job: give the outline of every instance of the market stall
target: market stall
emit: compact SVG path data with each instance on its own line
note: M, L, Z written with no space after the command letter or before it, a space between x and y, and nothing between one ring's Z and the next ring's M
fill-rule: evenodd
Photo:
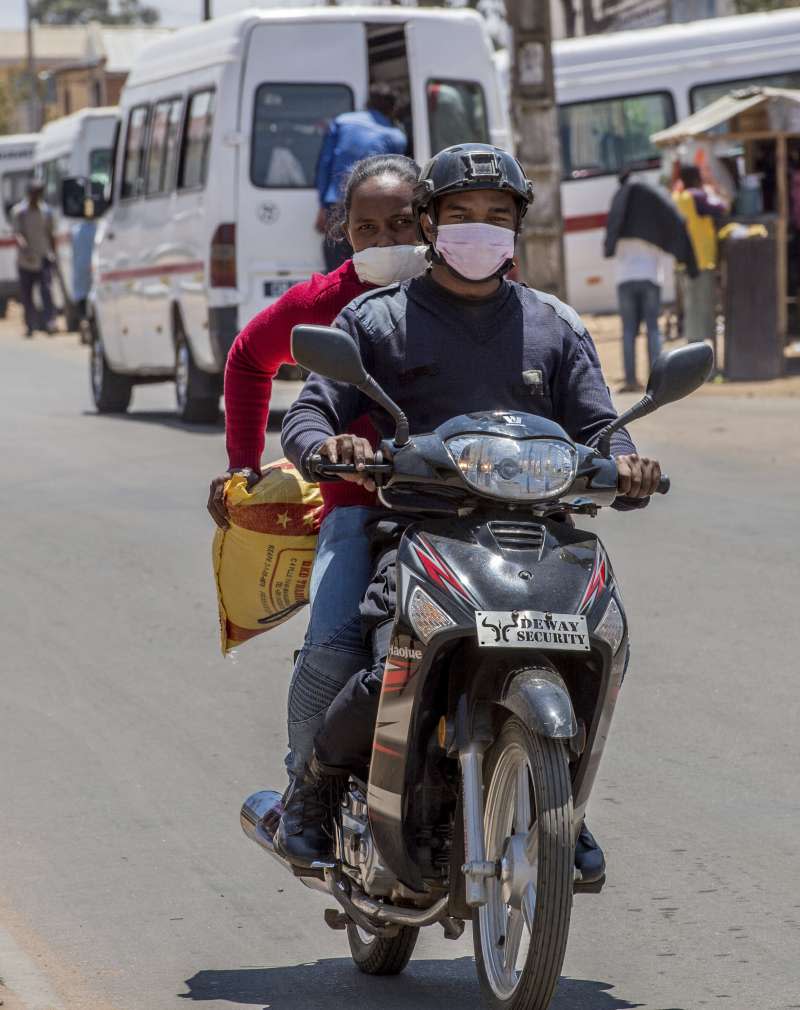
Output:
M728 244L741 235L752 234L754 225L764 226L757 230L767 237L772 255L751 256L753 267L752 286L762 292L766 283L774 295L773 326L782 351L783 344L800 336L798 293L800 286L800 91L763 87L734 91L673 126L652 136L652 141L664 151L665 174L669 177L673 163L696 164L730 203L730 219L743 227L729 232ZM726 336L732 321L726 319Z

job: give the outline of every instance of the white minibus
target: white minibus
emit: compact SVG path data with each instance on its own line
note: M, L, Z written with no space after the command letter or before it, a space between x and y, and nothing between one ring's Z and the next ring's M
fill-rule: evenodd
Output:
M733 88L756 84L800 88L800 10L728 17L558 42L553 48L563 165L562 210L565 222L565 251L568 299L580 311L614 311L617 303L612 261L603 259L602 248L607 212L617 185L617 173L625 166L634 166L651 182L658 181L661 159L649 136L708 104Z
M324 269L321 237L313 228L319 204L314 182L317 159L329 120L345 111L364 107L370 83L386 82L396 89L411 153L420 162L442 147L465 139L509 145L508 113L500 99L485 22L473 11L421 11L403 7L375 8L332 7L285 11L250 10L179 31L140 52L120 98L122 121L110 203L97 233L95 285L90 300L93 392L99 411L126 410L135 383L175 379L179 413L185 421L210 421L217 416L224 361L238 329L292 285Z
M0 318L5 317L9 299L18 297L18 278L16 262L16 246L10 212L26 195L26 188L33 175L34 146L38 138L37 134L19 134L0 137Z
M110 175L112 155L119 119L117 107L84 108L74 114L47 122L38 136L34 158L36 175L43 182L45 199L53 209L59 266L67 297L64 301L57 285L54 292L57 304L63 302L68 330L77 330L80 319L76 309L73 289L72 260L72 222L64 217L61 212L63 178L78 176L89 179L101 185L107 183Z

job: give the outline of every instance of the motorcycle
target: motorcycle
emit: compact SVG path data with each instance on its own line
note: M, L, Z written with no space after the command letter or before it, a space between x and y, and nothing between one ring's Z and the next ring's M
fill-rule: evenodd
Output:
M398 548L396 616L383 682L367 782L352 775L339 796L334 818L333 860L304 869L290 866L274 850L272 839L281 811L279 793L264 790L246 799L240 815L244 832L307 884L332 896L339 907L325 911L327 925L347 932L352 958L362 971L375 975L399 973L409 962L420 927L440 924L447 938L458 938L471 918L478 978L489 1005L504 1010L546 1010L558 981L567 943L573 892L600 890L604 880L586 885L574 866L575 843L600 762L629 655L627 618L608 555L597 535L575 527L572 516L594 516L617 497L618 472L609 448L613 431L699 388L711 371L714 355L706 344L694 344L664 354L656 361L644 397L603 430L595 448L576 444L557 423L539 416L497 410L454 417L429 434L411 436L405 415L366 372L352 337L331 327L298 326L292 336L294 360L312 371L358 387L393 416L397 432L366 469L376 479L382 504L412 517ZM333 479L354 467L315 459L312 466L318 479ZM662 476L659 492L667 493L670 479Z

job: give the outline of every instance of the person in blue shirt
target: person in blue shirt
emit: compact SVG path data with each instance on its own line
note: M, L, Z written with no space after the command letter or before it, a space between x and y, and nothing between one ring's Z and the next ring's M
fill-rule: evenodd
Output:
M369 156L387 154L405 154L408 144L405 132L393 121L396 99L390 87L384 84L374 84L370 90L366 110L343 113L332 120L325 135L317 164L315 184L319 195L320 207L316 223L317 230L324 235L327 231L331 212L341 201L343 184L355 163ZM345 240L336 241L327 236L324 245L324 250L327 272L336 269L350 254L350 249Z

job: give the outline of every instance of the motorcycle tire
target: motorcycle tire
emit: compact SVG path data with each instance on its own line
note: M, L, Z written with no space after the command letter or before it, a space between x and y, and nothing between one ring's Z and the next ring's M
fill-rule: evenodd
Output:
M390 938L370 936L352 923L347 923L347 934L353 961L361 972L370 975L396 975L403 971L412 956L419 932L418 928L401 926L397 935Z
M536 830L537 856L535 866L527 862L517 880L530 879L518 890L522 896L516 903L504 901L502 881L494 878L487 881L489 902L473 911L473 937L477 969L484 996L493 1010L547 1010L561 971L567 943L572 904L574 868L573 803L567 755L562 741L540 737L515 717L509 717L487 756L484 767L486 860L500 860L510 835ZM522 945L529 940L526 954Z

